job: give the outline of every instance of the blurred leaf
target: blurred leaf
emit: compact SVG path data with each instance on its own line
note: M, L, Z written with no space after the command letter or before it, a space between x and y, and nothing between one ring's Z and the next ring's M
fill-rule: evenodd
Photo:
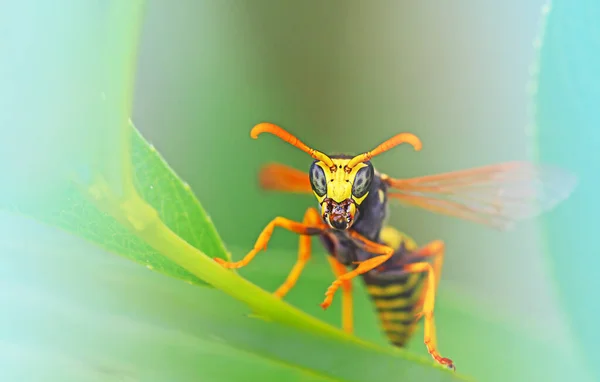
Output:
M600 280L597 274L600 267L600 258L593 246L593 238L597 236L598 217L600 210L598 199L600 164L597 153L600 146L600 77L597 72L600 65L600 31L597 24L600 14L600 2L592 0L584 1L555 0L546 7L545 28L539 40L539 70L534 80L538 150L541 159L546 162L553 162L573 171L579 178L579 186L569 201L544 217L546 252L551 262L564 309L569 318L572 330L579 342L582 357L586 359L590 372L595 373L595 380L600 380L600 372L596 365L600 362L600 354L597 350L600 334L597 323L600 311L594 292L600 290Z
M3 205L18 198L21 203L43 207L47 197L61 192L66 177L75 164L89 164L104 153L114 152L114 147L103 147L102 143L109 142L113 144L121 131L119 123L105 123L123 118L122 107L127 94L128 81L123 81L122 71L114 71L114 65L128 66L135 61L135 52L130 47L136 43L141 0L122 2L117 1L95 2L88 1L43 3L32 1L3 1L0 17L3 32L0 38L0 47L3 58L0 62L0 126L2 133L0 144L0 174L3 184L11 186L0 189ZM114 53L128 50L128 54L122 58ZM109 164L114 156L107 156L105 162ZM127 17L127 22L114 22Z
M0 302L6 311L0 318L0 380L15 380L14 375L39 376L38 368L30 368L31 362L42 363L45 381L138 380L189 381L205 380L216 381L245 380L334 381L461 381L460 375L446 370L425 359L421 360L401 351L363 346L349 339L343 340L323 336L318 332L304 330L248 317L246 307L215 289L195 287L147 270L117 257L111 257L77 239L30 221L0 215L0 256L3 265L0 269Z
M17 1L8 3L0 17L7 29L6 58L0 64L1 72L8 82L0 88L3 105L0 121L5 129L0 152L0 170L4 186L0 192L0 207L19 212L72 232L108 249L155 270L196 284L207 285L176 263L165 257L92 202L86 189L101 176L116 198L123 198L134 184L138 192L158 213L162 222L188 243L216 257L227 259L228 255L210 220L188 187L175 174L130 124L132 90L137 59L137 47L143 16L144 0L124 2L114 0L106 2L76 2L58 13L49 6ZM28 67L31 62L40 63L35 67Z

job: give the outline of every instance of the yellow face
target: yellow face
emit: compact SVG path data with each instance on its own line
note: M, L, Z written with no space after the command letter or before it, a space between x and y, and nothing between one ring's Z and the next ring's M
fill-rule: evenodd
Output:
M322 161L315 161L308 172L313 191L321 207L321 212L324 219L331 228L343 230L351 227L356 217L357 208L368 195L374 172L372 165L368 163L360 163L350 169L346 166L351 159L332 159L334 166L329 167Z

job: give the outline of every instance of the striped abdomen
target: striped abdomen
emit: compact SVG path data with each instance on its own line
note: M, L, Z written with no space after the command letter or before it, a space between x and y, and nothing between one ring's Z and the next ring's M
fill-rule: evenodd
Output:
M417 314L421 312L421 305L419 304L424 286L425 274L403 274L391 279L365 278L365 283L370 296L376 307L382 328L391 343L402 348L412 335L418 322Z

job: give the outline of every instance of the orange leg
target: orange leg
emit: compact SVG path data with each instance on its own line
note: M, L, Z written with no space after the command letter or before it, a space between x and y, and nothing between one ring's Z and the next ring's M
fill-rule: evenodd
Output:
M318 224L310 225L297 222L281 217L276 217L263 229L256 242L254 247L242 260L235 262L228 262L216 257L214 260L225 268L240 268L251 262L258 252L266 249L275 227L280 227L292 232L303 235L316 235L322 232L324 224Z
M295 285L302 272L311 256L311 243L312 237L308 235L301 235L299 241L299 247L298 258L295 264L284 283L274 292L274 295L279 298L283 298ZM309 208L304 215L303 223L307 225L314 226L319 225L321 218L316 209L314 208Z
M427 272L427 281L425 286L422 312L418 315L424 317L424 342L430 355L439 363L455 370L455 366L451 359L442 357L438 352L435 325L433 314L435 301L436 289L438 283L439 277L434 270L435 264L433 267L430 263L424 262L419 262L405 265L404 270L411 273L416 273ZM432 242L423 249L440 249L439 242ZM430 254L432 256L436 256L436 259L441 258L440 254L444 252L437 251ZM438 260L438 265L442 262ZM425 253L423 256L427 256Z
M348 281L359 275L376 268L393 256L394 249L388 246L376 243L371 241L354 231L349 231L350 235L364 244L364 249L372 253L380 255L359 263L357 268L351 271L338 276L336 280L331 285L327 290L325 294L325 299L321 305L323 309L329 307L333 299L334 294L345 281Z
M444 252L445 246L443 242L439 240L435 240L422 247L411 254L411 256L414 256L418 258L433 258L433 262L432 266L435 277L435 292L437 293L441 276L444 258ZM424 291L421 301L421 303L424 301L425 293Z
M353 305L352 284L351 280L342 280L342 327L345 332L352 334L353 332ZM332 256L327 256L334 273L338 278L343 276L347 271L346 267Z

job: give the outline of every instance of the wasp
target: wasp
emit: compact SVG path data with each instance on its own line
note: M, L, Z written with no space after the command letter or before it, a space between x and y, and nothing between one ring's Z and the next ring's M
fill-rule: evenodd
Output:
M441 355L438 349L434 318L434 304L444 261L445 245L441 239L420 246L408 235L386 224L389 213L388 201L396 200L406 205L475 222L499 229L510 228L516 221L537 216L568 197L575 185L575 177L566 171L525 162L509 162L434 175L402 179L393 178L376 170L371 161L375 157L401 144L411 145L415 151L420 151L423 143L412 133L400 133L371 150L358 155L327 155L308 146L279 126L269 123L260 123L251 130L251 137L255 139L262 133L270 133L310 155L314 159L307 173L278 163L266 164L259 173L259 185L266 190L313 194L318 203L318 208L310 207L306 211L302 222L276 216L261 232L252 250L241 261L229 262L216 258L217 262L227 268L238 268L248 265L259 251L265 250L276 226L300 235L298 258L286 280L273 294L281 299L293 288L310 258L312 236L319 236L328 254L328 259L336 278L326 291L322 309L329 307L336 292L342 290L342 329L349 334L353 333L352 279L360 275L377 310L382 329L392 345L403 347L411 337L418 323L424 321L424 343L429 354L438 363L456 371L453 360ZM549 186L554 193L545 193L540 187Z

